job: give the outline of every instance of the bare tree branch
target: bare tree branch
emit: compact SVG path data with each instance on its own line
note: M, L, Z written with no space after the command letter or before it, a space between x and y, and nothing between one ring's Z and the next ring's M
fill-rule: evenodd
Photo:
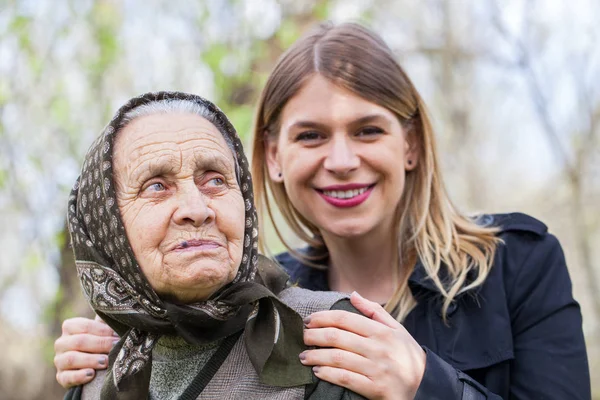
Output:
M490 6L493 10L491 14L493 25L504 40L513 47L517 54L517 59L516 63L520 68L523 74L529 89L535 109L543 128L549 139L552 149L556 154L560 162L564 165L566 173L569 175L570 179L578 179L574 166L561 141L557 130L550 115L548 105L548 101L542 89L532 63L530 56L530 50L520 38L514 36L509 32L501 18L501 11L495 0L489 0Z
M594 121L596 110L592 112L590 97L581 79L577 79L579 88L578 93L588 110L590 117L590 128L582 136L586 143L580 143L581 151L575 151L575 161L570 158L565 146L561 141L558 134L558 129L550 115L548 99L542 89L537 75L533 67L531 51L522 38L516 37L509 32L501 17L501 11L495 0L488 0L492 11L491 17L493 25L500 35L516 52L518 64L527 84L539 121L555 155L561 162L571 190L571 218L573 223L581 265L587 276L586 280L596 320L600 320L600 297L596 294L600 293L600 288L592 260L592 246L591 239L592 235L586 214L583 175L589 151L585 147L591 147L595 132L596 121Z

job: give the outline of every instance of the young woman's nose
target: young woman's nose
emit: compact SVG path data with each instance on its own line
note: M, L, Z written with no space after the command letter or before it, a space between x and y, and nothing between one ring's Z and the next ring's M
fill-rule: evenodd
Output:
M324 167L332 173L344 175L358 168L360 164L360 160L354 151L350 139L345 135L339 135L338 137L334 137L331 141L327 156L324 163Z
M201 192L195 184L191 184L179 188L176 197L177 207L173 215L174 221L178 224L191 224L197 227L214 220L215 216L214 210L208 206L208 200L205 195Z

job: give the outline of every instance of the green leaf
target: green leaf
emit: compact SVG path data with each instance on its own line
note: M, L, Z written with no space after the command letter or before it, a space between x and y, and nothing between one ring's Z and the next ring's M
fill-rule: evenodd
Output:
M39 268L42 264L42 258L38 251L34 250L28 252L25 256L23 264L24 270L28 272L32 272Z
M281 48L286 49L292 45L299 37L301 33L300 30L295 22L291 20L283 20L276 35Z
M228 116L230 120L236 129L243 143L247 137L250 135L252 128L253 115L254 111L253 107L249 105L235 107L228 111Z
M0 189L3 189L5 186L7 182L8 178L8 174L5 169L0 169Z
M65 244L67 239L67 235L66 230L60 230L55 236L54 240L57 248L61 249L63 248Z
M223 58L230 53L230 52L226 45L218 43L220 44L215 44L203 52L201 59L209 66L214 73L218 73L220 70L220 63Z
M24 16L20 15L18 15L13 19L9 25L9 32L17 33L19 34L27 30L32 21L31 17Z
M329 15L329 1L321 1L317 3L318 4L314 7L313 12L314 16L319 20L324 20L328 19Z
M7 104L11 96L11 93L9 85L7 80L0 80L0 106Z
M87 64L96 85L101 81L108 68L117 60L120 48L117 37L120 30L122 19L120 15L119 10L113 3L101 1L95 4L88 17L92 32L95 39L98 50L98 56Z
M70 106L68 101L66 97L62 96L58 96L53 99L50 104L50 113L55 121L60 124L68 124L70 117Z

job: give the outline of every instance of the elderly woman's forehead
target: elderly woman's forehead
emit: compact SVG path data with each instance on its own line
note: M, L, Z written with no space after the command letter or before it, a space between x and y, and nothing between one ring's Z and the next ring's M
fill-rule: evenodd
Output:
M139 116L128 122L126 126L120 130L123 131L133 127L143 133L160 132L171 132L175 133L181 131L183 125L186 129L195 130L202 132L213 133L222 138L223 133L210 121L206 118L197 114L176 112L169 113L157 113Z
M119 130L116 140L115 147L125 147L142 145L146 142L151 142L155 140L157 144L163 141L185 141L195 137L204 139L210 142L218 143L219 147L225 147L233 150L223 134L212 122L201 116L193 114L175 113L162 113L140 116L132 120Z

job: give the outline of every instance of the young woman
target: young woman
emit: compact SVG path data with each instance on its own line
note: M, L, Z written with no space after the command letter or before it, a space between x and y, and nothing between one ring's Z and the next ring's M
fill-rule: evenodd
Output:
M253 151L253 174L257 203L262 206L262 214L271 217L276 205L291 228L309 246L276 257L295 283L312 290L357 291L350 300L367 318L342 311L317 312L305 321L305 344L318 347L300 354L301 362L313 366L316 376L371 398L464 399L490 398L499 399L590 399L590 382L579 307L572 296L571 284L560 245L541 222L523 214L485 215L472 219L461 214L450 201L444 189L437 159L434 135L423 101L385 43L372 32L356 24L323 25L296 43L281 57L264 88L257 113ZM76 319L65 321L63 336L55 342L57 378L64 386L83 382L104 357L85 353L107 352L113 339L101 323Z

